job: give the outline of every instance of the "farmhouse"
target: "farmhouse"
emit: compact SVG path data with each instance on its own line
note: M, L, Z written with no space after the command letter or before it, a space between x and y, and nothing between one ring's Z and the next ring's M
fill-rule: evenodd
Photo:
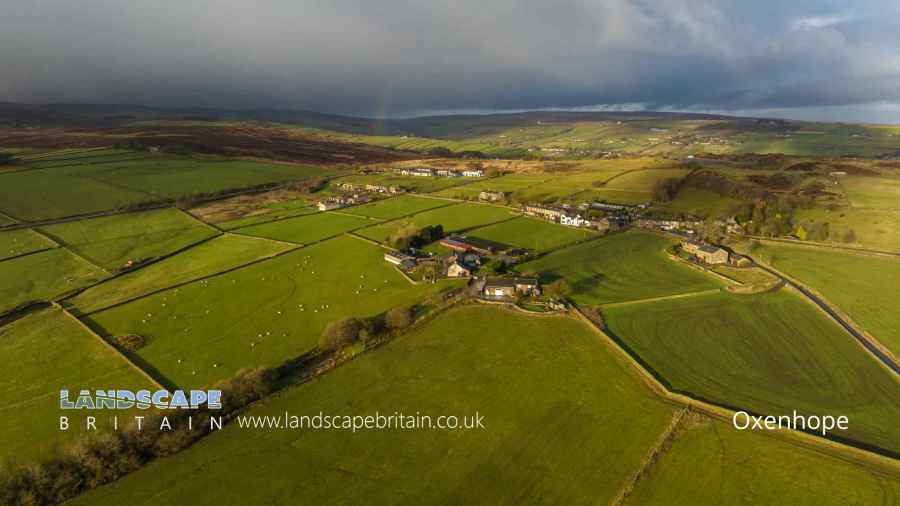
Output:
M682 244L682 250L694 256L699 260L708 264L724 264L729 262L729 253L724 249L707 244L691 241L684 241Z
M328 199L326 200L322 200L317 203L317 207L319 211L327 211L341 208L343 205L342 203L336 200L332 199Z
M439 169L435 172L438 176L454 178L452 177L459 177L459 172L453 169Z
M536 216L552 221L559 221L562 214L560 210L547 207L530 205L526 205L523 211L525 215Z
M414 267L416 264L415 258L397 251L391 251L384 254L384 260L399 267L404 270L408 270Z
M579 215L572 215L562 214L560 217L560 224L575 227L591 227L591 221L585 219Z
M488 191L487 190L479 192L479 200L493 202L505 199L507 195L507 192L497 191Z
M501 297L510 298L514 297L518 294L527 295L538 295L540 291L537 279L531 278L488 278L484 284L483 295L490 297Z
M457 278L468 277L472 275L472 269L469 267L454 260L447 269L447 276L451 278Z
M494 254L498 249L498 245L483 240L461 236L452 235L441 239L440 244L443 246L455 251L462 252L472 251L484 255Z
M462 171L462 175L465 177L483 177L485 173L483 169L466 169Z

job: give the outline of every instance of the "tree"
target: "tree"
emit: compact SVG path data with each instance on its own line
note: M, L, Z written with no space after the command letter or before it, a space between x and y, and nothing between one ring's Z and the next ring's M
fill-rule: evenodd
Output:
M357 342L359 339L360 332L363 328L362 322L355 318L345 318L329 324L320 336L319 343L319 347L324 350L328 350L333 351Z
M848 229L843 236L843 242L848 243L853 243L857 241L857 237L855 231L852 229Z
M544 286L544 293L552 298L560 299L569 296L572 291L568 283L564 279L560 279L548 284Z
M655 184L652 195L652 199L657 202L667 202L673 199L677 194L680 188L683 179L675 178L665 178L667 179L658 180Z
M413 312L411 308L407 306L400 306L390 309L385 315L385 322L388 328L395 330L404 329L412 325L414 318Z

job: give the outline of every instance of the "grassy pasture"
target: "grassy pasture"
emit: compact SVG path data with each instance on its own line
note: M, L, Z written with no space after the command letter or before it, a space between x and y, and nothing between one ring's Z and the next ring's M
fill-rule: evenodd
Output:
M900 449L900 390L896 381L847 334L810 303L791 290L751 295L716 294L605 308L604 315L608 328L674 388L724 405L737 406L759 413L790 416L794 409L803 414L849 416L849 431L838 435L896 452Z
M50 248L57 247L54 243L45 237L29 229L19 229L5 232L0 232L0 261L9 258Z
M843 237L848 230L853 230L857 237L856 243L849 246L858 246L887 251L900 252L900 236L897 232L900 228L900 210L878 209L870 209L851 207L843 207L833 210L818 207L811 209L798 209L795 213L795 221L813 220L828 222L831 233L838 237Z
M728 216L732 206L738 204L738 200L729 197L723 196L713 191L689 186L681 189L673 200L666 205L672 212L688 214L705 218L716 218Z
M402 196L379 200L364 205L345 208L342 212L386 220L394 219L435 208L453 204L454 203L446 200L413 196L411 195L402 195Z
M321 333L327 324L343 317L374 315L395 306L414 303L443 285L412 285L392 266L383 261L384 249L361 240L343 236L218 276L161 292L89 316L111 335L136 333L146 337L149 343L137 353L166 377L183 387L202 386L232 375L244 366L274 365L307 352L316 346Z
M242 217L217 222L213 221L217 227L223 230L234 230L242 227L261 224L275 221L320 212L305 199L294 200L270 204L261 209L252 212Z
M178 284L194 280L246 264L291 249L290 245L253 237L228 234L203 243L178 254L134 271L122 275L89 289L66 301L66 304L83 313L95 311L133 298Z
M44 309L0 328L0 353L6 364L0 382L0 460L25 461L45 455L58 443L75 438L84 431L83 421L84 411L62 412L59 408L59 390L68 388L75 396L80 389L90 390L116 388L132 389L149 388L151 384L117 354L105 346L82 327L56 309ZM97 419L98 429L111 423L107 412L91 412ZM65 433L59 430L59 415L68 415L73 428Z
M305 178L327 174L334 170L311 167L241 160L229 160L206 156L176 157L146 154L142 157L109 164L94 164L86 163L50 169L11 172L0 174L0 210L14 218L32 221L110 210L142 202L176 198L200 192L212 192L266 183Z
M163 256L214 236L219 232L176 209L163 209L151 211L124 214L70 222L42 227L41 230L60 242L72 248L82 255L111 270L123 267L128 260L137 261Z
M878 177L851 176L839 179L839 183L848 197L852 206L858 207L900 210L900 180L894 178Z
M518 266L517 270L524 273L536 273L546 282L562 278L566 280L573 290L572 299L580 305L593 305L657 297L712 289L722 285L718 281L668 258L663 250L675 241L653 233L634 231L609 236L553 252L536 260Z
M396 186L411 190L420 193L428 193L440 191L452 187L477 181L480 179L466 178L429 177L409 176L404 176L391 172L386 173L369 175L353 175L342 177L332 182L332 185L339 183L349 183L358 185L373 184L387 186Z
M889 505L900 495L900 479L880 474L860 466L770 437L736 430L724 422L704 421L679 432L673 444L655 464L651 473L638 483L624 505L692 506L702 504L725 506L755 504L788 504L802 506Z
M341 213L324 212L287 219L241 228L238 233L302 244L312 243L372 224L373 220L364 217L348 215Z
M256 430L229 426L174 457L152 463L146 468L80 498L80 504L117 504L129 497L150 497L159 502L228 501L238 493L243 504L301 503L390 504L405 502L424 504L607 504L663 431L672 414L672 408L656 400L617 356L613 355L583 323L563 317L533 318L490 307L465 307L445 313L427 325L333 371L318 380L282 392L250 411L254 415L361 414L421 413L429 416L483 414L485 430L368 430L357 432L326 430ZM205 485L227 482L227 487Z
M900 356L900 314L897 309L897 304L900 299L900 259L804 246L766 244L754 249L753 255L820 292L826 299L848 313L853 320L891 350L896 355Z
M102 280L108 275L98 268L63 248L58 248L0 262L0 314L28 303L51 300Z
M652 168L654 169L643 169L631 171L611 179L606 183L605 188L611 189L646 192L651 192L658 181L670 178L680 178L685 176L691 171L687 169Z
M485 179L446 189L436 193L437 195L455 198L472 199L477 198L480 191L501 191L510 192L514 195L524 190L538 185L551 179L551 176L542 174L538 175L512 174L493 178Z
M515 211L505 208L488 205L463 203L422 212L410 217L375 225L355 232L364 237L383 242L395 231L402 227L410 224L418 227L441 224L446 232L455 232L508 219L518 215Z
M597 233L589 230L569 227L534 218L522 217L476 229L467 232L468 236L484 239L520 248L530 249L538 252L542 252L558 248L579 241L595 237Z

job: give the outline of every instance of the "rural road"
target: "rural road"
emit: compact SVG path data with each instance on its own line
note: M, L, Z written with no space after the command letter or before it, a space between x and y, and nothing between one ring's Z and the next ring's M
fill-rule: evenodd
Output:
M877 358L896 373L900 376L900 366L889 356L846 321L838 314L824 301L810 291L787 278L777 271L753 260L754 265L781 279L784 283L796 289L805 296L821 308L828 314Z

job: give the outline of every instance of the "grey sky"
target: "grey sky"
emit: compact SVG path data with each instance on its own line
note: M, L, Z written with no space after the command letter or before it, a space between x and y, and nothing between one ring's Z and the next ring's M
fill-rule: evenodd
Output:
M208 0L4 0L0 24L0 101L130 103L166 106L275 107L373 115L464 109L514 109L587 106L597 104L638 104L652 108L753 112L763 110L827 119L900 121L896 103L900 102L900 3L892 0L834 1L714 0L455 0L450 2L390 0L264 0L260 1Z

